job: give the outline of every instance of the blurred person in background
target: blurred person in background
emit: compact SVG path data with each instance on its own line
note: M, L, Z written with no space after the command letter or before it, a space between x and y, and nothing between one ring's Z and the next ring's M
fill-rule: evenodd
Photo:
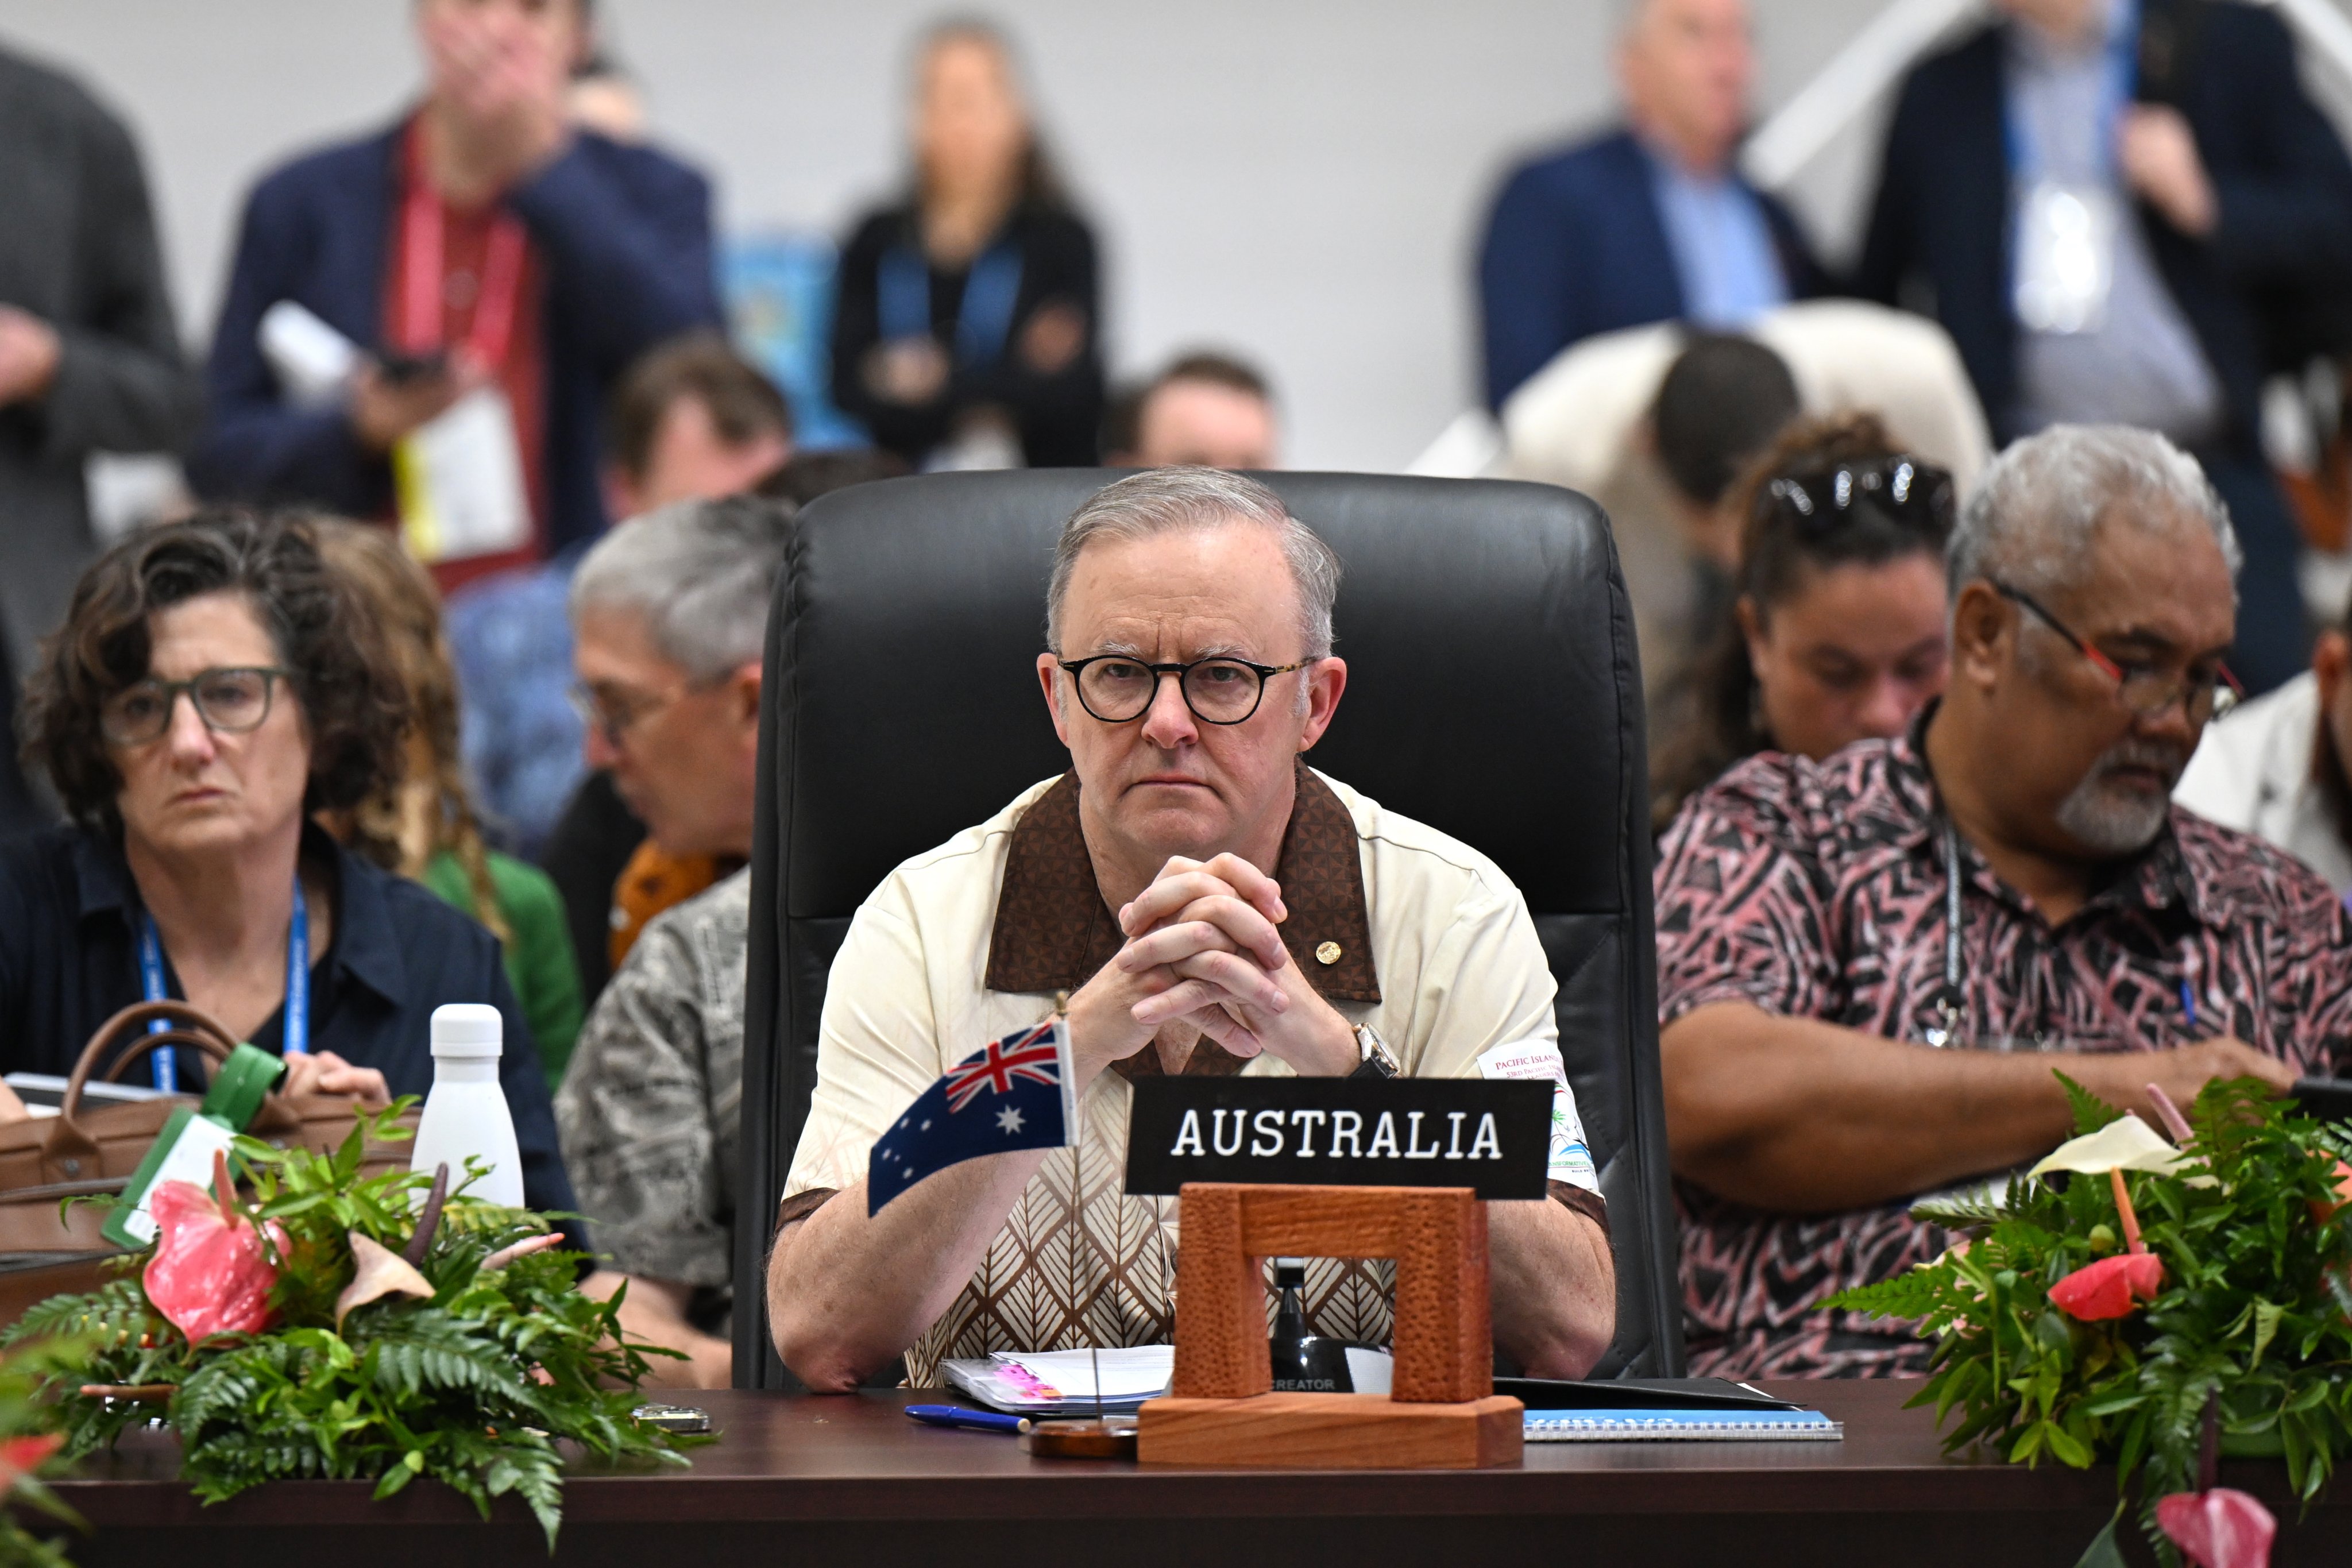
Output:
M795 509L783 502L740 495L681 502L648 513L606 537L582 562L570 587L576 701L585 727L585 762L610 775L613 787L646 835L618 878L603 890L607 963L618 965L648 920L740 868L751 853L765 628ZM577 885L551 853L547 866L570 900ZM566 853L583 853L596 847L568 838Z
M76 582L99 550L89 516L85 461L95 451L179 450L194 437L202 411L201 385L184 359L163 273L156 230L139 152L126 126L74 80L0 49L0 181L7 218L0 224L0 736L12 736L16 684L37 662L37 644L61 619ZM39 826L54 814L22 774L10 745L0 745L0 837Z
M1269 384L1258 371L1234 357L1212 352L1192 352L1179 356L1148 382L1112 400L1104 421L1103 463L1110 467L1198 466L1237 470L1269 470L1281 467L1278 417Z
M615 931L635 931L656 912L686 894L673 889L656 859L651 878L625 881L623 877L646 839L646 827L621 796L610 770L600 767L589 772L563 809L541 858L563 895L588 1001L594 1004L613 973ZM800 453L751 489L751 494L779 503L791 514L831 490L907 474L909 467L895 455L877 449L854 448Z
M572 680L569 584L591 541L568 546L545 563L505 572L464 588L449 601L448 635L464 694L463 757L496 836L517 854L538 854L583 774L582 724L567 695ZM609 513L622 522L675 501L738 493L782 466L791 455L793 429L790 408L777 387L717 333L702 331L659 345L634 364L613 393L607 417L604 480Z
M213 422L190 467L200 493L308 503L356 518L401 517L411 545L444 588L596 538L609 521L600 471L599 411L611 387L646 348L682 332L721 324L711 253L709 187L701 175L656 149L619 143L570 118L569 81L587 49L583 0L416 0L413 14L428 75L425 100L386 131L300 157L261 180L249 198L208 367Z
M1801 399L1790 366L1772 348L1735 334L1692 334L1659 384L1647 423L1646 437L1668 481L1669 499L1679 533L1706 585L1699 594L1701 625L1709 630L1729 611L1731 582L1740 561L1740 539L1748 525L1744 494L1725 504L1737 479L1801 414Z
M575 125L595 132L616 142L637 143L646 139L649 118L640 86L610 48L604 24L590 0L579 0L587 36L576 64L572 68L566 97L568 115Z
M2120 423L2158 431L2194 453L2227 504L2245 554L2234 668L2252 690L2268 689L2302 668L2309 639L2295 576L2296 533L2260 445L2264 292L2327 284L2352 267L2352 161L2301 85L2291 37L2271 11L2219 0L2196 5L2192 29L2168 5L2162 29L2119 0L2000 0L2001 18L1916 68L1905 83L1890 127L1856 289L1888 303L1927 297L1958 345L1999 442L2059 423Z
M2218 824L2253 835L2290 853L2319 873L2341 895L2352 889L2352 614L2317 636L2309 669L2275 689L2235 709L2208 727L2174 794L2175 802Z
M1942 689L1947 669L1945 548L1955 521L1956 495L1949 474L1895 448L1875 416L1852 414L1801 421L1783 434L1742 477L1727 504L1746 520L1737 546L1732 613L1666 705L1664 740L1654 771L1653 830L1669 826L1685 801L1745 758L1771 750L1822 761L1857 741L1895 739Z
M504 1044L497 1075L513 1118L527 1204L539 1210L577 1210L558 1150L549 1088L494 939L479 923L341 846L315 820L397 787L410 708L373 622L346 580L325 565L308 521L214 509L121 541L89 568L26 690L26 760L45 770L73 820L0 849L0 1068L64 1074L102 1022L137 1001L180 997L242 1040L289 1060L289 1088L331 1093L424 1095L434 1083L429 1017L447 1002L488 1003L501 1014ZM148 1059L157 1087L191 1087L200 1069L182 1052L177 1061Z
M1507 175L1489 217L1477 265L1486 401L1498 413L1512 392L1570 344L1593 334L1676 318L1715 328L1740 328L1769 309L1822 289L1822 275L1793 218L1777 200L1747 184L1734 163L1748 125L1755 66L1747 0L1639 0L1626 9L1615 60L1625 126L1523 164Z
M458 761L459 702L457 680L442 627L440 601L428 575L383 527L322 518L312 522L322 558L368 610L411 708L403 773L353 805L322 818L329 830L376 865L423 883L447 903L479 921L500 942L505 965L551 1086L560 1083L584 1012L561 897L543 871L487 847Z
M985 25L959 20L930 32L918 52L909 134L914 169L906 195L857 223L843 248L831 348L835 402L866 426L877 444L922 468L1093 465L1103 399L1097 254L1091 230L1073 210L1038 134L1008 41Z

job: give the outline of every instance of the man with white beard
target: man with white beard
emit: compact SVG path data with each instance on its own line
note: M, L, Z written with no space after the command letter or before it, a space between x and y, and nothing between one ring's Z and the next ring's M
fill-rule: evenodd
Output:
M2352 1056L2352 920L2322 879L2273 847L2173 807L2168 796L2215 710L2229 706L2238 546L2226 511L2191 458L2158 435L2116 426L2055 426L2011 447L1988 468L1950 542L1950 684L1904 739L1860 743L1821 763L1766 753L1689 802L1661 846L1656 874L1661 1046L1671 1143L1684 1216L1683 1271L1693 1372L1740 1376L1916 1373L1930 1348L1898 1323L1813 1310L1829 1291L1891 1276L1942 1249L1948 1238L1906 1213L1916 1196L2000 1173L2046 1152L2074 1129L2057 1070L2153 1121L2148 1085L2185 1105L2212 1078L2252 1076L2277 1089Z

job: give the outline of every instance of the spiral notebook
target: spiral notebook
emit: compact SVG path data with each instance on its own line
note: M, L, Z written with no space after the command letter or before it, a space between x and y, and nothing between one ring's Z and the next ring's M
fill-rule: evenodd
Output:
M1528 1409L1525 1413L1524 1434L1527 1442L1721 1441L1842 1440L1843 1425L1815 1411L1797 1409L1710 1410L1647 1408Z

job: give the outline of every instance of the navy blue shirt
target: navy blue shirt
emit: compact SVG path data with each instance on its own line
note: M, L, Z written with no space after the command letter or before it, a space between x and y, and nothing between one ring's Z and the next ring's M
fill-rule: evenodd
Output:
M428 1019L436 1007L452 1002L488 1002L503 1016L505 1047L499 1071L521 1152L526 1202L536 1210L577 1211L576 1201L563 1168L549 1090L536 1048L490 932L420 886L356 858L315 827L305 827L304 862L331 868L333 913L331 946L312 961L310 1047L382 1071L392 1095L425 1095L433 1083ZM94 1031L116 1012L142 999L136 945L137 889L119 847L80 828L61 826L0 846L0 1070L68 1075ZM275 1053L283 1047L282 1008L251 1035L252 1044ZM167 985L173 997L184 994L166 953Z

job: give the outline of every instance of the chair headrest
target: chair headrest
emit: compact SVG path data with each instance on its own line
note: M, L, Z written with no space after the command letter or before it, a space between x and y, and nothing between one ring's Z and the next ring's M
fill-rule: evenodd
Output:
M1621 912L1633 900L1623 837L1645 797L1634 639L1604 517L1585 498L1542 484L1335 474L1269 474L1261 477L1342 559L1334 653L1349 663L1348 688L1328 733L1308 760L1384 805L1463 839L1498 860L1538 912ZM847 916L896 863L992 815L1022 788L1066 767L1035 676L1053 547L1066 517L1117 474L1097 469L915 477L858 486L821 499L802 513L765 700L782 771L773 787L793 792L787 906L793 918Z

